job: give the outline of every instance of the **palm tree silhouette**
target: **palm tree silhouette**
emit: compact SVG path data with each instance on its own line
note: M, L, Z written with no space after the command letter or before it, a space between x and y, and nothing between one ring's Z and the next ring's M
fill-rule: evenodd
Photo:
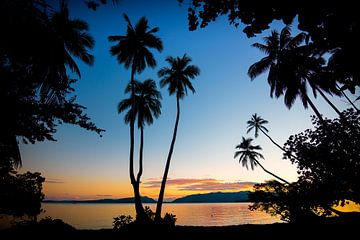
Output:
M181 57L167 57L166 60L170 65L170 67L164 67L158 71L158 75L161 79L160 84L161 88L167 86L168 88L169 95L176 95L177 111L176 119L174 129L173 135L167 159L159 195L157 205L155 216L155 220L158 221L161 219L161 212L165 189L171 159L176 139L177 131L180 115L180 99L183 99L187 94L187 89L188 89L195 94L195 90L190 80L193 79L200 74L200 70L197 66L193 65L189 65L192 59L185 54Z
M161 39L154 35L159 31L159 27L149 28L148 21L145 17L141 17L134 28L128 16L124 13L124 18L127 23L127 28L126 35L120 36L108 36L108 41L117 43L111 47L110 51L113 56L116 56L119 63L124 65L126 69L131 68L131 89L132 109L135 109L135 92L134 85L136 73L140 73L148 66L154 68L156 65L156 61L150 49L155 49L160 52L163 48ZM146 219L146 215L143 207L142 206L139 188L139 182L137 182L135 178L133 162L134 148L134 135L135 115L131 109L129 117L130 135L129 171L131 183L133 187L135 200L135 206L138 220Z
M143 156L144 134L144 128L145 124L150 125L154 122L154 118L158 118L161 113L161 104L160 100L162 99L161 94L157 89L155 81L151 79L146 79L143 83L138 81L134 81L135 101L134 108L133 112L137 121L138 128L140 129L139 168L137 176L136 181L140 184L143 171ZM124 119L125 123L128 124L131 122L131 113L132 101L131 97L121 101L118 106L118 113L121 113L127 110ZM126 87L125 93L130 93L132 88L131 83Z
M94 56L88 52L94 47L95 42L92 36L88 33L89 27L86 22L78 19L70 19L68 6L66 1L62 0L60 3L60 9L52 14L49 19L49 24L51 31L47 37L50 39L43 48L43 52L38 54L43 57L46 56L48 66L41 69L44 79L41 83L40 88L40 95L43 101L48 103L55 102L63 102L64 97L58 90L62 90L62 86L66 86L71 79L67 76L67 68L74 72L77 76L81 78L80 70L76 62L73 57L75 57L88 65L92 65L94 62Z
M234 158L236 158L239 156L239 164L240 162L244 168L244 166L248 169L249 162L252 170L258 165L267 173L280 180L285 183L289 184L289 182L278 176L267 170L262 166L258 160L258 158L260 158L264 159L263 155L257 152L257 150L262 150L262 148L258 145L255 146L250 143L254 140L251 138L246 138L242 137L242 142L236 146L236 149L240 149L234 153Z
M28 36L25 42L21 42L22 46L17 48L14 59L6 53L1 54L6 57L1 59L2 68L14 68L10 63L17 62L14 74L20 74L19 77L26 76L26 81L20 81L21 85L12 85L18 88L11 87L19 101L18 103L23 102L25 98L18 96L31 96L36 95L36 101L31 98L26 98L27 104L32 104L30 109L26 104L26 111L32 113L34 117L38 115L34 112L33 103L42 105L41 109L44 114L50 106L64 106L66 102L70 102L66 98L66 94L73 80L68 77L68 70L72 71L76 76L81 77L81 73L77 64L75 58L88 65L92 65L94 61L94 57L89 52L94 46L94 40L88 31L88 25L85 21L70 18L68 6L66 0L61 0L59 9L46 13L36 7L41 2L27 1L23 3L18 2L14 4L9 1L5 2L5 6L10 3L15 6L19 4L16 8L22 8L23 15L21 19L13 19L11 23L6 24L13 27L21 24L21 30L18 29L16 34L13 28L9 31L14 32L14 36L4 41L10 41L14 44L19 41L23 41L22 37L28 34L33 34L32 36ZM17 136L19 129L15 129L5 133L1 141L4 148L3 153L10 157L15 168L21 167L22 163ZM26 134L32 134L31 131L38 131L35 135L39 134L45 136L47 134L33 125L27 122L27 127ZM55 116L62 113L47 112ZM3 111L12 115L13 110ZM17 105L15 113L21 109ZM44 137L48 139L52 139L52 137ZM8 64L6 59L10 59ZM30 93L34 91L37 93ZM46 123L50 125L53 123Z
M270 94L272 98L274 93L277 98L284 94L285 105L289 108L291 108L296 98L300 97L305 108L309 104L319 119L323 122L323 118L318 110L307 94L307 83L312 87L315 98L318 91L331 107L340 115L340 112L325 95L322 91L323 90L329 93L333 91L336 93L334 86L330 86L331 83L321 80L318 74L321 70L324 60L321 58L313 56L310 46L300 46L304 41L306 37L305 33L301 33L291 38L290 26L286 26L282 30L280 34L274 30L270 36L264 38L265 44L257 43L251 45L268 55L249 67L248 74L252 80L265 71L269 70L267 79L270 86Z
M268 121L262 118L255 113L255 114L252 115L251 119L247 121L248 126L247 127L247 133L248 133L253 130L254 130L254 134L255 138L257 138L259 134L259 131L261 131L265 136L269 138L270 141L280 149L287 154L292 154L288 152L282 147L277 143L267 134L268 130L264 125L268 123ZM297 159L295 156L291 155L293 157Z

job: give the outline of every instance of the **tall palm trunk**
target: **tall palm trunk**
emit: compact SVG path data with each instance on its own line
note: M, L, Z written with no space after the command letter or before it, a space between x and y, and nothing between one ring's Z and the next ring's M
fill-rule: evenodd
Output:
M336 86L338 89L342 94L354 108L354 110L355 108L358 112L359 110L355 105L349 98L345 93L343 89L342 91L341 89L338 85L337 83Z
M336 107L326 96L318 87L315 87L315 88L325 100L336 112L340 117L341 115L341 113L337 107L336 109Z
M164 196L165 188L166 183L170 165L170 163L175 144L178 126L180 114L180 105L179 101L180 101L179 97L177 95L177 114L175 124L172 141L171 142L170 148L167 159L164 173L162 181L159 195L157 203L156 211L155 216L155 221L159 221L161 218L161 213L163 200Z
M141 126L140 129L141 133L140 134L140 142L139 159L139 170L137 176L137 182L140 184L141 177L143 172L143 126Z
M134 143L135 115L134 117L135 93L134 85L135 81L134 77L135 75L135 70L133 66L131 73L131 93L132 105L131 109L130 130L130 154L129 160L130 164L129 168L131 184L132 184L134 193L134 200L135 204L136 216L137 220L142 221L146 217L144 209L142 205L140 193L139 188L139 182L136 181L134 173Z
M322 124L323 122L324 124L324 119L322 117L320 113L315 106L308 96L306 92L303 90L301 90L306 100L309 104L310 106L313 110L316 115Z
M278 176L267 170L261 165L259 161L255 159L254 161L260 166L263 170L264 171L269 174L278 179L287 184L291 184L289 182Z

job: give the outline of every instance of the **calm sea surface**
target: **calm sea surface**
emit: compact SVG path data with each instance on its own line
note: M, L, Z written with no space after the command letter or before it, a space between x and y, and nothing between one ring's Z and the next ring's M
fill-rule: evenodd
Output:
M177 225L206 226L218 226L244 224L267 224L281 221L277 217L272 217L264 212L248 210L249 203L224 203L178 204L168 204L163 205L163 213L167 212L175 214L177 218ZM120 215L130 215L134 216L135 212L133 204L71 204L49 203L43 203L42 208L46 211L41 214L40 218L48 216L61 219L77 228L89 229L112 228L113 217ZM154 211L157 204L146 204Z

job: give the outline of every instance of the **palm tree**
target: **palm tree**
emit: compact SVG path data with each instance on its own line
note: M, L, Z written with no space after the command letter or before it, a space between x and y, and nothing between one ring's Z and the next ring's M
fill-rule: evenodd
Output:
M85 21L70 18L68 6L66 0L61 0L59 10L48 12L43 11L41 7L37 8L45 1L7 1L6 5L18 8L18 10L12 9L13 13L17 14L21 12L21 19L16 19L8 26L21 26L14 35L5 41L11 41L15 46L17 41L23 41L21 37L26 36L26 44L17 47L16 54L17 58L13 59L5 53L1 55L6 56L1 59L2 65L13 69L11 62L16 62L16 73L26 77L26 81L20 81L21 85L13 85L20 89L12 87L11 91L15 93L20 102L24 101L21 96L26 96L24 94L36 95L34 102L38 101L36 105L41 103L43 112L51 106L58 105L58 107L64 106L66 99L66 95L71 88L70 84L74 81L68 77L68 70L70 70L79 77L82 77L79 68L74 58L75 58L88 65L92 65L94 61L94 57L89 52L94 46L94 40L88 31L88 25ZM7 133L3 133L4 137L0 144L1 152L9 156L15 168L21 167L22 164L17 137L19 133L18 128ZM33 112L35 106L32 102L30 110L26 104L27 113L32 113L35 117L37 114ZM27 135L30 128L34 131L35 126L28 123L24 125L27 126ZM40 135L47 135L42 129ZM52 116L62 113L57 112ZM20 114L22 117L27 115ZM20 111L18 108L16 112Z
M46 67L40 69L44 78L40 86L40 95L43 100L48 103L57 102L61 102L64 100L64 96L60 93L63 88L62 86L66 86L71 80L67 75L67 68L81 78L80 70L73 57L75 57L88 65L92 65L94 62L94 56L88 52L94 47L95 42L92 36L88 33L89 27L87 23L79 19L70 19L68 6L66 0L60 0L60 10L53 13L49 18L49 22L50 30L48 34L49 41L45 42L45 46L40 47L43 51L38 54L42 58L46 58L47 63ZM41 64L44 65L43 61Z
M109 36L108 39L111 42L116 42L116 44L111 47L110 51L113 56L116 56L119 63L124 65L126 69L131 68L131 89L132 109L135 109L135 92L134 85L136 73L141 73L147 65L153 68L156 66L156 61L150 49L155 49L160 52L163 48L162 41L157 36L153 35L159 31L159 27L149 28L148 21L145 17L141 17L134 28L128 16L124 14L125 21L127 22L127 30L126 35L120 36ZM129 118L130 130L130 143L129 163L130 180L134 190L135 206L138 219L146 218L146 215L141 203L139 188L139 183L136 181L133 168L134 142L134 136L135 114L131 114L132 110L131 109Z
M158 118L161 113L161 104L160 100L162 99L161 94L157 89L155 81L151 79L148 79L143 82L134 81L135 96L134 113L137 120L137 124L140 131L139 169L136 180L138 184L140 184L143 171L143 156L144 134L144 128L145 124L150 125L154 122L154 118ZM128 98L121 101L118 106L118 113L121 113L127 110L124 119L125 123L128 124L131 122L131 113L132 99ZM129 84L125 91L125 93L131 92L131 84Z
M290 153L289 153L282 147L277 143L267 134L268 130L264 125L268 123L268 121L262 118L255 113L255 115L254 113L249 121L247 121L248 126L247 127L247 133L248 133L253 130L254 130L254 134L255 138L257 138L259 134L259 131L261 131L265 136L269 138L269 140L284 152L287 154L292 154ZM291 155L292 156L295 158L296 158L295 156Z
M193 79L200 74L200 70L197 66L193 65L189 65L192 59L185 54L181 57L167 57L166 60L170 65L170 67L164 67L158 71L158 75L161 79L160 84L161 88L167 86L168 88L169 95L176 95L177 111L176 119L175 124L173 135L167 159L164 173L159 194L155 216L155 220L158 221L161 219L161 212L165 189L171 159L174 148L176 138L180 115L180 99L183 99L187 94L187 88L193 93L195 93L195 90L190 80Z
M238 146L237 144L236 149L239 149L239 151L236 151L234 157L235 158L239 156L239 163L240 163L248 169L248 164L249 162L252 170L258 165L267 173L280 180L285 183L289 184L289 182L278 176L265 169L260 163L257 158L261 158L264 159L263 155L257 152L257 150L262 150L262 148L258 145L255 146L250 143L254 140L251 138L246 138L242 137L242 141Z
M282 30L280 34L274 30L270 36L264 38L265 44L257 43L251 45L268 55L259 61L251 65L248 71L248 74L252 80L264 72L269 70L267 79L270 86L270 94L272 98L274 92L277 98L284 94L285 105L290 109L298 95L300 97L305 108L309 104L319 119L323 122L322 116L309 97L307 93L307 83L309 83L316 97L316 91L319 92L330 105L337 113L341 113L329 100L321 90L331 92L332 87L325 83L325 81L317 82L316 76L325 60L312 56L311 49L309 46L300 46L306 37L305 33L301 33L291 38L290 26L286 26Z
M270 139L270 141L283 151L286 152L281 146L277 143L267 134L268 130L264 125L268 123L268 121L262 118L255 113L255 115L254 113L249 121L247 121L248 126L247 127L247 133L248 133L253 130L254 130L254 134L255 138L257 138L259 134L259 130L260 131L266 136Z

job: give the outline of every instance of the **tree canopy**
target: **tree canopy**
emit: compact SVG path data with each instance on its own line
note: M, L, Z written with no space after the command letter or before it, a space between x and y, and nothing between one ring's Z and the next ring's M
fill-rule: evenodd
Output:
M360 70L358 61L353 60L358 58L360 47L359 43L360 37L359 16L358 11L353 1L346 1L339 4L334 1L327 1L323 0L317 1L304 0L297 3L291 0L267 1L233 0L192 0L188 9L189 30L195 30L199 27L204 28L210 23L214 21L220 16L227 16L228 22L236 27L243 26L243 31L248 37L252 37L260 33L269 28L271 23L276 20L280 20L287 25L293 23L296 17L298 24L297 28L307 34L307 42L311 42L314 46L314 51L321 55L328 54L329 59L324 69L326 73L326 77L334 79L343 85L343 89L349 89L353 94L355 91L355 87L360 85Z
M17 173L9 162L2 161L0 164L0 214L5 214L12 215L18 217L27 216L36 219L37 215L41 213L41 202L44 197L42 190L42 185L45 180L39 172L32 173L28 171L28 172L21 174Z
M94 41L88 31L87 23L79 19L72 19L69 15L69 10L65 1L60 1L59 10L54 9L45 1L32 0L28 1L18 0L5 0L0 2L0 25L3 33L0 39L0 106L2 113L2 118L0 144L0 161L9 161L17 165L21 165L21 159L18 142L21 138L24 143L33 143L46 140L55 140L53 136L58 125L65 123L77 125L85 129L94 131L100 134L103 130L97 127L84 112L85 107L77 103L72 84L77 81L74 77L81 77L79 69L74 58L90 65L94 62L94 58L90 52L94 45Z
M280 215L282 219L291 222L308 221L312 219L318 219L318 216L327 216L333 214L343 214L332 208L339 205L343 206L350 201L360 204L360 150L358 147L360 143L360 113L350 109L342 112L339 118L331 120L325 118L325 125L321 123L314 116L313 121L314 129L308 129L301 133L289 137L283 148L291 155L284 153L284 159L289 160L297 166L299 176L299 180L288 185L284 185L278 182L269 182L256 185L255 190L251 197L255 203L251 209L260 209L265 211L274 215Z

